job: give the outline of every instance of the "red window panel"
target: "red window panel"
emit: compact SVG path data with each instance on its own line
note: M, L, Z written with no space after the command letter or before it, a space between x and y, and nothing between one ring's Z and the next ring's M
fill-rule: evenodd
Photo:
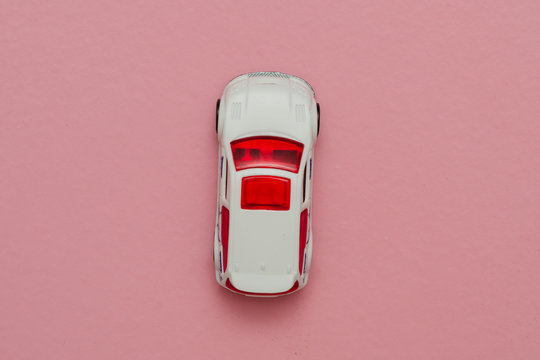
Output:
M251 176L242 178L242 185L241 208L244 209L259 210L263 209L268 210L289 210L290 206L290 187L291 189L290 179L272 176Z
M297 290L299 286L299 284L297 280L292 287L288 290L283 292L277 293L256 293L243 291L238 289L233 286L229 279L227 279L226 283L226 287L238 293L249 295L270 296L275 296L288 294L293 292Z
M299 273L302 274L303 270L304 253L306 245L307 238L308 224L308 210L306 209L304 210L303 210L300 216L300 224L299 247Z
M223 250L223 272L225 272L227 268L228 252L229 225L229 211L226 207L222 206L221 211L221 239Z
M259 136L240 139L231 142L231 148L235 165L236 171L252 168L274 168L298 173L303 150L303 144L289 139L269 136Z

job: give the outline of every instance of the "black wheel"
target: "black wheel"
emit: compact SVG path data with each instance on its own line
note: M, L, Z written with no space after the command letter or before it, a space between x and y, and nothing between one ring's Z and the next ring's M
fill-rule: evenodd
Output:
M216 105L216 134L218 131L218 123L219 115L220 103L220 99L218 99Z
M320 106L318 102L317 104L317 136L319 135L320 127Z

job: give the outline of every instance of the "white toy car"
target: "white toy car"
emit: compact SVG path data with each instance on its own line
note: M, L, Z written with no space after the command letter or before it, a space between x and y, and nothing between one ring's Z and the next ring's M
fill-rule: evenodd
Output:
M216 224L214 239L214 259L217 282L233 292L253 296L277 296L295 292L307 283L312 251L311 208L314 147L319 130L319 106L314 97L314 91L308 83L299 77L277 72L258 72L241 75L229 82L217 103L216 126L219 142L218 183L218 194Z

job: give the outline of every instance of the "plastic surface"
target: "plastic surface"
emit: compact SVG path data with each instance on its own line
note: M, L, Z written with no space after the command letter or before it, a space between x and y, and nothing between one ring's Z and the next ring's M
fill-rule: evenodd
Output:
M214 238L216 252L221 255L216 257L216 280L223 286L234 292L251 296L277 296L289 294L302 288L307 282L309 268L303 265L310 262L311 246L309 241L311 225L308 214L311 208L313 150L317 136L317 106L312 89L301 79L286 74L270 72L260 72L236 77L226 86L221 98L217 123L219 144L218 187L218 209L228 208L228 242L217 236L218 226ZM224 217L220 219L218 210L217 223L226 221ZM219 266L218 261L222 261L225 266ZM301 223L301 215L306 218Z

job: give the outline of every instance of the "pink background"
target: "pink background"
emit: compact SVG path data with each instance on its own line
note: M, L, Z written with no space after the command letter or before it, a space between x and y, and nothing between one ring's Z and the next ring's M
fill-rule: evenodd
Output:
M212 4L194 1L0 1L0 359L186 359L190 358L261 359L540 359L540 7L538 1L264 1L219 1ZM322 126L315 168L314 219L314 259L309 285L298 294L280 299L251 299L224 291L214 280L211 249L215 213L217 144L214 129L214 105L225 84L237 74L260 70L277 70L300 75L313 84L322 107Z

